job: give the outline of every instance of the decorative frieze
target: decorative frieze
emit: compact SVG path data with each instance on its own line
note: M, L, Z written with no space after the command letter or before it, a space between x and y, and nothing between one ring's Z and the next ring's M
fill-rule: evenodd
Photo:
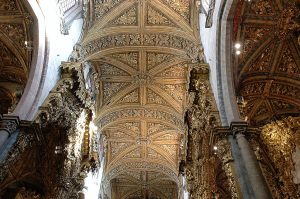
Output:
M127 108L125 109L119 110L108 114L102 117L99 121L101 128L105 127L109 123L124 119L132 119L136 118L137 119L146 118L151 119L162 120L167 122L180 128L180 129L184 129L184 126L182 120L174 115L170 113L158 110L152 109L145 109L131 108Z
M127 46L154 46L174 48L184 50L189 57L194 61L203 60L203 52L201 47L196 43L198 42L188 40L182 37L168 34L143 34L134 33L130 34L121 34L105 36L95 40L85 45L81 49L81 54L83 57L87 57L95 53L108 48Z

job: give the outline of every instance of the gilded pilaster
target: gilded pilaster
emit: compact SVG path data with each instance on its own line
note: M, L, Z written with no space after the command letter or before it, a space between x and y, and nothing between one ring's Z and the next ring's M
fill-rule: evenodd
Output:
M212 152L212 146L210 140L212 132L215 126L217 126L219 121L218 114L210 87L208 75L208 69L207 65L198 65L191 72L190 94L189 98L191 103L187 112L188 138L188 144L186 163L185 171L188 184L188 190L192 199L204 199L212 198L216 189L215 180L215 170L216 158Z
M215 153L221 161L222 163L222 168L225 172L226 176L227 176L230 188L231 197L232 199L236 199L240 198L239 191L237 186L237 182L236 177L234 173L234 167L233 163L234 159L232 155L230 144L227 138L225 137L221 138L219 138L215 145Z

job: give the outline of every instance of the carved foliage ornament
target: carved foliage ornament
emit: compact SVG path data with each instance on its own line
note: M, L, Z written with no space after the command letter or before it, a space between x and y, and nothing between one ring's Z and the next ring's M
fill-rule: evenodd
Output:
M189 0L162 0L162 2L169 6L180 15L189 23L190 21L190 11L191 7L190 2Z
M294 118L290 117L283 120L270 123L262 128L261 137L264 144L266 146L267 152L275 167L278 172L277 174L280 182L282 182L281 191L281 196L293 198L297 196L297 185L293 183L293 177L292 173L295 171L292 154L296 150L296 146L300 146L300 138L299 134L300 126L300 118ZM281 157L285 157L284 159Z
M0 66L9 66L18 67L22 67L22 65L18 59L7 47L4 43L0 42Z
M200 60L201 62L203 59L203 55L202 48L193 41L188 40L181 37L167 34L124 34L120 35L110 35L93 41L85 45L81 49L81 56L86 57L98 52L104 49L116 47L127 46L156 46L173 48L185 50L187 54L192 60L196 61Z
M211 199L214 185L214 173L215 171L213 166L216 160L214 156L211 154L210 135L215 126L218 125L218 115L214 114L216 110L212 93L210 89L210 84L208 78L208 71L207 66L203 65L191 71L191 76L190 93L191 103L188 110L187 122L188 126L187 145L187 152L185 172L189 190L192 199L203 198Z
M299 95L299 79L300 67L297 61L299 58L299 50L297 42L299 26L299 7L296 1L292 1L278 2L270 0L258 0L249 2L245 1L240 1L235 11L234 30L234 35L233 46L237 43L241 44L240 56L233 55L234 65L235 83L236 93L239 93L245 100L245 104L240 107L240 111L251 124L257 126L261 126L267 123L274 118L280 119L285 115L298 115L297 107ZM275 99L283 102L293 108L278 109L278 106L274 106Z
M119 4L123 1L121 0L104 0L106 1L100 0L96 0L95 3L95 15L96 19L98 19L102 18L105 14L109 12L110 9Z
M239 198L238 194L238 190L236 185L236 181L234 177L233 169L232 165L233 159L231 152L231 149L230 144L227 139L226 137L222 139L221 139L217 142L215 146L217 147L215 151L216 154L221 161L222 163L222 169L224 170L229 182L231 196L233 199L237 199Z
M170 113L158 110L146 109L139 109L133 108L131 109L125 109L110 113L101 118L99 122L102 128L108 124L112 122L115 122L120 119L133 118L138 118L136 119L145 118L154 119L166 121L173 125L177 126L181 129L184 129L183 121L179 118Z
M10 11L17 10L17 8L15 0L1 0L0 3L0 10Z
M133 6L133 7L126 11L120 16L113 21L112 24L115 25L137 25L137 6Z

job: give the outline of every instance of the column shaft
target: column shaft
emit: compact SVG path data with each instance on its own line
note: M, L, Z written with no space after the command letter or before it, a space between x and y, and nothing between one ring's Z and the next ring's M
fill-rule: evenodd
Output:
M256 157L249 143L245 137L244 135L240 133L236 135L237 142L240 149L241 154L244 161L245 165L254 193L256 199L267 199L272 198L271 194L268 187L267 183L266 183Z
M9 137L11 135L16 131L18 126L19 126L20 122L18 117L5 115L5 116L0 115L0 149L1 149L6 146L2 146L4 145L6 141ZM0 152L1 154L1 150Z
M2 146L8 138L9 137L9 133L5 130L0 130L0 149Z
M231 134L230 136L229 134L229 138L228 138L230 143L232 154L234 161L234 166L236 173L238 179L237 180L239 183L240 188L244 199L253 199L255 198L253 189L252 188L248 175L244 162L242 161L242 157L240 152L239 147L236 141Z

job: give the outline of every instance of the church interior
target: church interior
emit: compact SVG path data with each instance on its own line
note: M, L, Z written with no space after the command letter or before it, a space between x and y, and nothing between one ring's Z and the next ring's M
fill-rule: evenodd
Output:
M0 199L293 199L300 198L300 0L54 0L0 0Z

